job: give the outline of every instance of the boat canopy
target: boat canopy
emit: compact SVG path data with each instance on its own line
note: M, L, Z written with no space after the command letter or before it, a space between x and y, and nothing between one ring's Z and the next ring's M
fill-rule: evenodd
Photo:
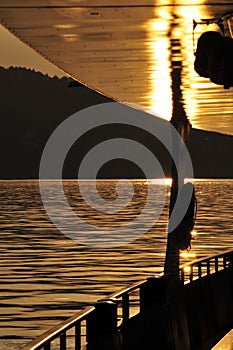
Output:
M203 18L214 18L221 21L223 15L233 11L232 1L222 1L214 5L207 1L194 1L183 4L174 1L148 0L80 0L1 0L0 9L0 19L2 24L23 41L76 80L89 87L115 100L143 108L146 111L170 120L172 113L172 69L174 64L181 69L181 79L182 101L186 113L193 127L225 133L233 134L233 87L220 85L207 77L199 75L194 69L195 53L199 37L206 31L215 31L230 38L233 19L229 15L225 24L223 19L224 34L222 34L221 27L211 20L203 25L195 25L201 22Z

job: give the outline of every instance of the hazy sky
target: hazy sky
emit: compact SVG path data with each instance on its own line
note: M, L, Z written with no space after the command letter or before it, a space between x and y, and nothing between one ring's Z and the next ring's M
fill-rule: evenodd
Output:
M1 45L0 66L7 68L11 66L19 66L34 69L43 73L47 73L48 75L52 76L56 75L60 77L65 75L64 73L37 53L32 49L22 42L7 30L7 29L0 25L0 39Z

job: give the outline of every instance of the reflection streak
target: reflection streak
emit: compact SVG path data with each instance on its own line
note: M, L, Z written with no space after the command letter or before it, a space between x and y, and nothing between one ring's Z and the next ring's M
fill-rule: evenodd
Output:
M147 43L149 58L149 91L146 109L150 112L155 113L165 119L169 120L172 113L172 100L170 70L170 59L171 53L169 41L169 36L180 41L182 58L180 56L182 67L182 83L181 88L185 112L190 120L193 127L202 129L215 130L216 125L227 133L230 129L226 127L231 121L233 111L232 106L233 98L230 90L225 90L225 97L223 105L223 87L212 83L208 80L198 76L194 69L194 62L195 58L194 53L197 39L203 31L210 30L220 30L216 25L204 26L195 30L194 41L193 45L192 31L193 19L206 18L211 17L211 7L197 6L201 4L197 1L193 1L193 6L175 6L167 8L159 7L155 7L154 18L148 20L146 24L148 39ZM221 109L221 118L217 118ZM213 116L217 117L213 123ZM159 2L155 5L164 5ZM204 116L204 118L199 117Z
M170 74L169 51L169 43L167 35L168 27L168 19L169 15L167 11L163 10L162 18L158 18L160 14L156 14L156 11L160 10L155 8L155 15L157 18L151 19L147 22L148 34L148 52L150 55L150 74L149 78L151 91L147 98L148 98L149 110L151 113L155 113L163 118L168 120L171 118L172 108L171 81Z

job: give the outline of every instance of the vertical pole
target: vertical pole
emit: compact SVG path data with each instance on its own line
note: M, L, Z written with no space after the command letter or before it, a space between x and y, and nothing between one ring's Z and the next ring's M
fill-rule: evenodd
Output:
M61 334L60 337L60 350L66 350L66 333L65 332Z
M122 310L123 322L126 322L129 318L129 294L127 293L128 294L124 294L122 298Z
M44 350L50 350L51 348L50 344L51 345L50 341L49 343L48 343L44 346Z
M80 350L81 348L81 324L79 321L78 324L75 325L75 350Z
M117 305L115 301L109 299L107 300L101 300L96 303L94 312L91 314L87 320L87 350L119 350L119 347L117 333Z
M167 303L166 283L166 279L163 277L149 277L146 282L146 283L142 284L142 285L140 289L140 310L142 313L149 309L150 310L153 306L162 307Z
M170 220L173 209L175 205L178 193L178 189L184 184L184 172L184 166L182 158L183 158L183 148L182 143L177 139L173 141L173 146L172 165L171 174L172 180L170 197L168 233L164 273L169 275L175 281L179 281L179 258L180 248L177 242L175 231L170 231ZM181 73L182 69L180 40L171 38L171 68L172 90L173 109L170 123L175 127L184 143L188 141L191 125L186 115L183 104L181 86ZM178 164L179 170L179 174L183 173L183 176L178 176L178 170L175 164ZM172 29L170 34L172 37ZM172 54L176 51L176 55Z

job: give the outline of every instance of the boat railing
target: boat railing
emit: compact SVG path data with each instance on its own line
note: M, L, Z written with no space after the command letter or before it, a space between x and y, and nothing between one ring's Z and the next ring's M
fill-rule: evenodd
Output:
M128 319L142 311L147 301L144 299L148 297L148 284L154 286L152 290L154 296L156 293L156 283L167 277L162 274L138 282L116 293L111 294L108 298L99 300L95 305L88 307L49 330L22 348L21 350L83 350L93 337L92 333L109 331L111 329L110 325L115 323L117 327L125 323ZM189 263L185 264L181 267L179 276L181 283L186 284L209 275L228 268L233 262L233 251L228 251L214 256L210 256L204 259L199 259Z
M183 265L180 269L180 279L183 284L184 282L184 284L211 274L227 268L232 264L233 264L233 251L228 251L223 253L205 258L195 260L190 263L187 263Z

